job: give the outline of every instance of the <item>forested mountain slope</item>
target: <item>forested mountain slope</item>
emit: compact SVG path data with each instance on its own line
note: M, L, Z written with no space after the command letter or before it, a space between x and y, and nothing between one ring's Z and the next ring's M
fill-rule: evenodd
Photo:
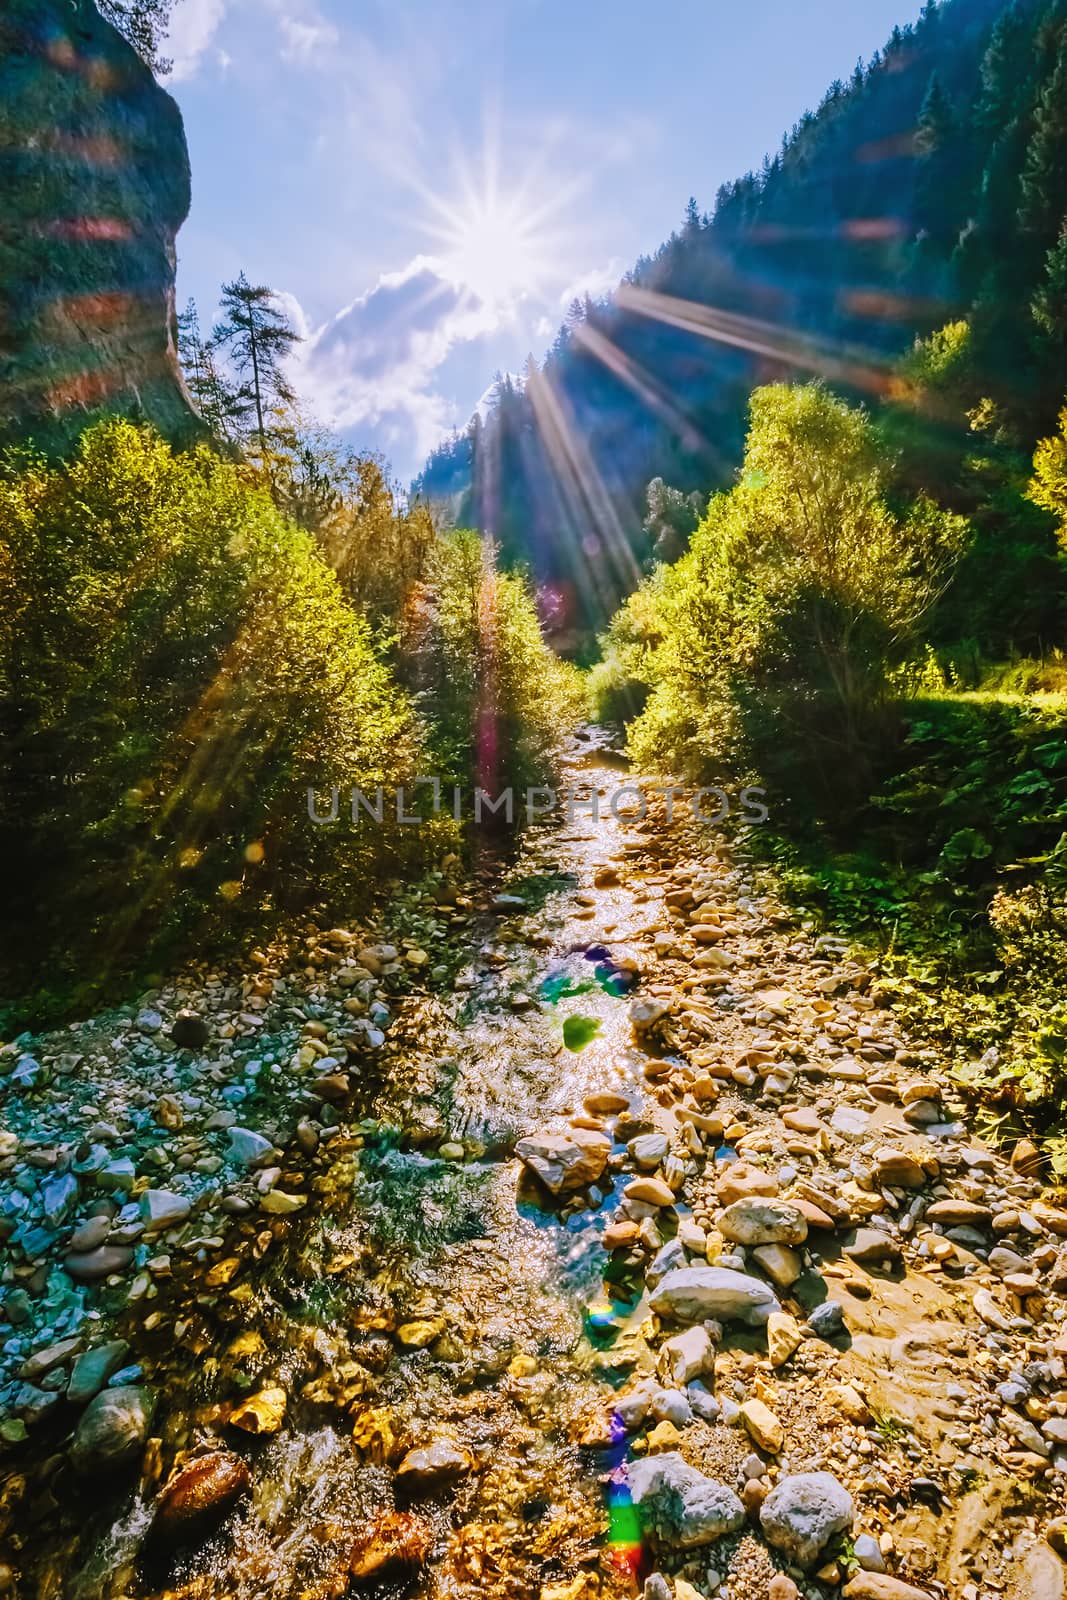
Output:
M728 485L740 458L748 393L756 383L817 373L862 398L901 397L896 362L915 339L960 316L970 318L967 386L999 438L1024 450L1052 427L1063 396L1067 311L1067 5L1061 0L947 0L926 5L917 23L896 29L882 52L830 87L817 111L805 113L763 168L721 188L710 216L691 202L682 227L604 302L574 306L541 370L530 364L524 382L501 381L490 414L434 452L414 489L497 535L509 556L529 561L538 579L560 586L574 616L598 621L633 584L643 551L640 525L646 484L659 475L686 491Z

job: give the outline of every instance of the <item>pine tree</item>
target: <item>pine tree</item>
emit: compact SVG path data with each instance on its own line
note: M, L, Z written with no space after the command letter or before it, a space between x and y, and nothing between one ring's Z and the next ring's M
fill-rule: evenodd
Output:
M1001 137L1021 111L1027 84L1027 69L1033 34L1032 22L1018 4L1012 4L1000 16L992 29L980 69L981 89L976 110L976 122L994 139Z
M218 367L212 343L203 339L200 328L198 310L194 299L190 297L184 310L177 318L179 359L186 384L197 410L218 437L233 439L241 404L227 385Z
M1020 182L1019 226L1033 237L1043 254L1054 248L1067 213L1067 26L1063 26L1054 66L1039 95L1035 112L1033 129Z
M226 349L241 383L235 395L242 421L254 418L254 434L263 462L269 457L266 415L272 406L294 404L295 395L281 365L299 339L268 287L250 285L243 270L236 280L223 286L221 303L224 315L213 331L214 347Z
M1067 353L1067 216L1058 240L1048 254L1045 278L1034 299L1032 313L1045 338L1058 343Z
M938 74L935 70L931 75L915 131L916 169L914 212L917 228L937 258L948 258L958 237L970 198L964 178L960 134L954 109Z

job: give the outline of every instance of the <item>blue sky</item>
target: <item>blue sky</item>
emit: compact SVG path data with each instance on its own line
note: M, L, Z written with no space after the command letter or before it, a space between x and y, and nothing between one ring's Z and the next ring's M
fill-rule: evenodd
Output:
M179 305L192 293L210 322L220 282L241 270L281 292L305 338L293 377L308 408L358 446L382 450L400 480L410 479L432 444L468 419L497 370L520 370L528 354L542 357L573 294L608 290L640 254L653 251L679 222L689 195L709 209L719 184L758 164L800 114L920 9L918 0L749 0L388 0L178 0L169 50L176 64L169 85L184 113L193 171L193 207L179 238Z

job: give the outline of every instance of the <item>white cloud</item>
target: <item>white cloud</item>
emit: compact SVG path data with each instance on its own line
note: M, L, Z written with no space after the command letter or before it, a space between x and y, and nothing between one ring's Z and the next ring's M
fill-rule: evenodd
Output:
M586 294L594 301L605 296L617 287L625 270L619 257L613 257L605 265L590 269L575 278L560 291L559 304L566 309L574 299L584 300Z
M168 81L172 83L190 79L195 75L225 13L227 0L184 0L174 11L164 51L173 63Z
M434 257L419 255L399 272L383 274L374 286L309 335L294 355L292 377L300 393L321 417L336 427L374 433L384 446L415 460L422 459L456 421L454 404L434 390L437 370L456 347L499 329L502 313L449 278ZM307 320L293 296L281 296L298 330Z
M335 49L339 42L340 36L334 24L324 17L312 0L266 0L277 20L282 39L282 58L290 62L311 63L315 58Z

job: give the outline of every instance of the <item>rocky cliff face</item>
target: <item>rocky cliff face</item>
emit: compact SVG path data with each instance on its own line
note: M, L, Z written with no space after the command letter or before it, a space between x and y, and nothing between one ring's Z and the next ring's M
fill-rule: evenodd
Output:
M205 432L184 387L177 364L174 298L175 235L189 208L189 158L179 109L124 39L100 16L91 0L4 0L0 7L0 400L0 440L27 439L48 451L63 451L93 416L107 411L149 421L174 442L187 442Z

